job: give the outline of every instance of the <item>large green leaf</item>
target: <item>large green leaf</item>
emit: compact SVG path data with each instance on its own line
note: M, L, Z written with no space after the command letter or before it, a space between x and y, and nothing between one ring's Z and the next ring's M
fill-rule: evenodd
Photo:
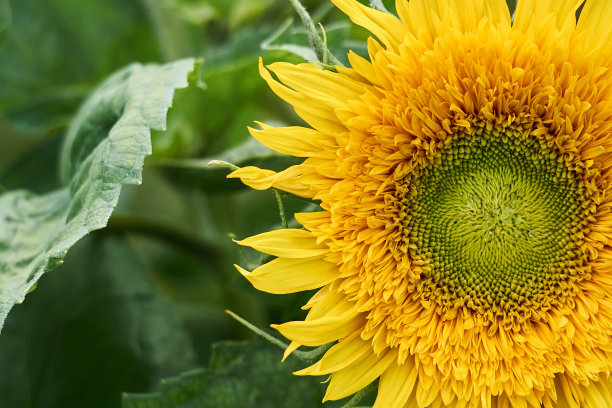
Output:
M160 392L145 394L125 394L123 401L123 408L275 408L279 407L308 408L321 406L323 391L318 378L293 376L290 372L303 368L304 364L291 357L284 363L280 362L282 351L275 346L253 342L223 342L213 345L213 353L209 368L191 371L180 376L164 380Z
M164 65L132 65L111 76L84 104L69 130L62 153L61 168L66 187L41 196L27 191L11 191L0 195L0 330L13 304L22 302L25 296L42 274L61 263L66 251L78 240L90 231L104 227L117 203L122 184L140 184L144 157L151 153L150 129L165 129L167 109L171 106L174 89L188 86L188 74L194 67L193 58Z
M116 408L121 405L121 392L126 389L148 391L164 377L171 376L196 367L192 343L172 305L161 297L149 278L149 271L123 235L104 230L84 238L71 249L64 264L55 273L43 275L38 289L29 295L27 302L16 307L7 320L0 342L0 406L4 408Z

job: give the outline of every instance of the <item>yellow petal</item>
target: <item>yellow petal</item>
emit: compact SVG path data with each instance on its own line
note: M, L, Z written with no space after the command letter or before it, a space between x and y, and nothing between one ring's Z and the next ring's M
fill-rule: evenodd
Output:
M305 320L309 321L318 319L327 315L343 315L350 311L355 312L355 303L351 302L347 300L345 294L336 292L331 289L331 285L327 285L320 290L307 304L310 308L310 309Z
M296 229L280 229L259 234L236 242L241 245L247 246L262 252L272 255L285 258L309 258L324 255L328 250L325 245L316 243L316 238L308 231Z
M585 408L612 408L612 394L610 390L610 379L603 378L598 381L591 382L588 386L583 388L583 394L585 401Z
M322 317L329 316L341 316L346 319L353 318L357 320L357 313L354 307L354 303L347 301L344 295L331 290L333 284L329 284L320 289L313 297L309 303L310 309L306 317L305 322L299 322L297 323L319 322ZM283 360L301 345L306 344L295 339L290 339L293 340L283 355ZM339 336L327 342L330 342L347 336Z
M513 27L527 33L534 28L541 29L547 29L543 24L551 15L557 29L570 31L574 29L576 25L575 12L584 0L521 0L518 3Z
M411 360L405 364L399 365L394 362L382 375L379 384L379 391L373 408L400 408L404 406L409 399L413 391L418 375L418 370Z
M320 226L329 224L330 220L330 216L329 212L325 211L317 211L319 212L301 213L296 213L294 216L297 221L307 229L310 230L319 229Z
M378 75L371 62L355 53L351 50L348 54L348 59L351 66L356 72L369 81L374 84L379 85L382 83L378 80Z
M313 104L309 98L285 86L273 79L269 72L264 68L262 60L260 58L260 74L275 94L293 106L297 114L309 124L316 129L328 134L335 134L346 130L344 126L339 121L334 113L333 107L328 104Z
M327 136L316 130L298 126L288 127L273 127L257 122L263 128L259 130L248 127L249 131L253 137L266 146L278 152L298 157L307 157L312 156L316 157L322 154L327 147L335 145L335 140L331 137Z
M250 272L236 265L235 266L243 276L247 278L255 288L269 293L282 294L291 293L318 288L336 279L338 275L338 267L335 265L322 259L304 259L278 258L263 265Z
M422 382L418 382L416 386L416 400L419 408L425 408L432 404L438 395L439 394L439 390L438 386L434 383L430 384L429 388L425 388L422 384Z
M357 312L349 311L341 315L332 315L309 321L293 321L278 325L271 325L271 327L279 331L285 337L300 344L310 346L317 346L329 343L345 337L357 330L364 324L360 319L356 318Z
M389 350L380 355L371 354L357 363L347 367L333 374L323 401L340 399L350 395L358 391L366 386L380 376L393 362L397 356L396 350Z
M299 348L302 344L298 343L300 342L292 341L288 347L286 349L284 353L281 361L284 362L289 355Z
M341 74L325 70L313 64L301 64L295 65L282 62L279 62L268 65L268 69L275 73L280 81L315 103L324 103L336 108L346 105L348 100L359 98L364 92L365 88L363 84L355 81Z
M313 167L305 164L290 167L280 172L276 172L251 166L241 168L229 174L226 178L240 178L244 184L254 189L261 190L265 190L271 188L276 188L302 197L313 198L321 186L329 182L329 179L316 173Z
M414 0L410 1L400 0L396 5L398 14L409 30L413 35L431 41L437 36L442 35L444 30L456 29L462 32L469 32L477 30L481 21L485 20L494 25L502 25L510 28L511 20L509 10L505 0Z
M341 339L339 343L330 348L318 362L311 366L299 371L295 372L296 375L312 375L316 376L329 374L341 370L366 356L367 354L372 352L372 348L370 342L360 339L360 331L357 331L345 339Z
M253 166L247 166L234 171L227 176L227 178L240 178L243 183L256 190L265 190L270 188L273 186L277 172L265 169L261 169Z
M388 48L397 49L402 42L404 37L407 33L403 24L394 16L390 14L367 7L354 0L331 0L335 5L347 15L355 23L365 28L372 33Z
M577 28L577 33L582 33L585 35L581 39L584 43L585 49L593 49L599 47L609 47L610 41L612 34L612 3L608 0L587 0L578 21Z
M327 298L330 293L331 293L331 289L330 285L326 285L314 294L307 303L303 306L302 305L302 310L306 310L310 309L315 305Z
M583 398L582 394L579 390L578 384L573 383L573 380L569 379L566 375L562 374L557 376L555 383L557 390L558 400L557 402L560 408L580 408L580 402Z

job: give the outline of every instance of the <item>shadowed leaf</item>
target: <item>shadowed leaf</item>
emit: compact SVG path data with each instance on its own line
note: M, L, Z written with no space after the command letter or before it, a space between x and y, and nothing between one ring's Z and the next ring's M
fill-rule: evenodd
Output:
M122 184L140 184L144 157L151 153L150 129L164 129L167 110L171 106L174 89L188 86L187 75L195 66L192 58L160 66L134 64L113 75L98 88L83 105L70 129L62 153L61 168L66 187L41 196L24 190L6 192L0 196L0 330L13 304L22 302L26 294L42 274L60 264L69 248L90 231L104 227L117 203Z
M178 377L163 380L160 392L148 394L125 394L123 400L123 408L274 408L279 407L308 408L321 406L323 392L318 379L309 377L303 378L294 376L290 373L301 368L304 364L290 357L284 364L280 362L282 351L272 345L249 342L221 342L213 345L213 354L209 368L190 371Z

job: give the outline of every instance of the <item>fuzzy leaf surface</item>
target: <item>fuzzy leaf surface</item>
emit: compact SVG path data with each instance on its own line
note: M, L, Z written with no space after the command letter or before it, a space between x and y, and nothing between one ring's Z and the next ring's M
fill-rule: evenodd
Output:
M0 196L0 331L11 307L24 300L25 296L42 275L61 263L68 249L89 232L104 227L117 203L122 184L140 184L144 158L151 153L150 129L166 129L166 112L171 105L175 89L188 86L188 74L194 69L194 59L186 59L164 65L131 65L110 76L84 103L68 131L61 157L61 171L64 187L52 192L40 195L24 190L8 191Z

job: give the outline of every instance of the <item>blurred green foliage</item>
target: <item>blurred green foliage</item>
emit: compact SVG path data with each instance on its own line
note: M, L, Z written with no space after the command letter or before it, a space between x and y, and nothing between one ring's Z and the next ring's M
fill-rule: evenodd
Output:
M161 392L148 394L128 395L124 396L124 408L174 408L178 407L227 408L241 407L248 408L272 408L279 407L308 408L318 406L322 397L321 386L318 379L291 376L289 369L295 371L301 367L299 362L291 358L283 364L278 359L278 349L273 346L259 342L221 342L214 345L209 368L191 371L180 376L162 381Z
M292 108L274 96L258 73L258 56L268 63L279 60L301 62L300 52L308 51L307 35L287 0L0 0L0 200L29 193L16 191L21 188L40 195L39 201L5 207L26 218L47 205L64 212L70 201L53 201L47 194L64 188L60 174L62 145L79 107L106 77L132 63L165 63L186 57L203 58L202 70L192 73L189 87L176 91L165 129L151 132L152 156L145 160L141 186L123 185L120 200L105 229L91 233L68 251L64 264L59 266L62 256L49 259L56 269L44 275L22 304L13 307L0 336L0 408L120 408L122 392L132 393L125 406L207 406L200 400L210 394L227 392L236 398L235 406L284 406L253 390L264 385L244 378L252 365L295 392L305 396L300 406L317 406L323 391L317 380L293 378L289 372L306 364L298 361L278 365L282 350L257 343L226 343L213 347L218 341L246 341L255 336L225 314L227 308L260 326L304 317L300 308L312 293L278 296L257 292L231 267L234 262L250 268L261 263L261 255L233 245L231 238L240 238L281 226L273 193L250 191L234 180L225 180L226 170L207 168L208 159L218 158L277 170L292 162L249 140L246 129L255 119L274 124L302 124ZM344 63L348 48L365 55L364 40L369 36L324 0L303 0L303 4L326 29L330 50ZM77 147L103 140L125 110L112 99L107 117L89 130ZM44 231L30 223L30 234L41 254L55 244L43 240L63 224L59 219ZM162 405L159 399L184 386L196 387L185 401L192 405ZM287 213L317 208L312 204L285 198ZM0 249L8 250L12 238L6 230L0 231ZM0 283L7 281L8 268L2 268ZM8 213L0 207L0 216L6 222ZM142 156L147 152L146 146L139 144ZM383 1L393 11L393 1ZM209 391L211 381L218 390Z

